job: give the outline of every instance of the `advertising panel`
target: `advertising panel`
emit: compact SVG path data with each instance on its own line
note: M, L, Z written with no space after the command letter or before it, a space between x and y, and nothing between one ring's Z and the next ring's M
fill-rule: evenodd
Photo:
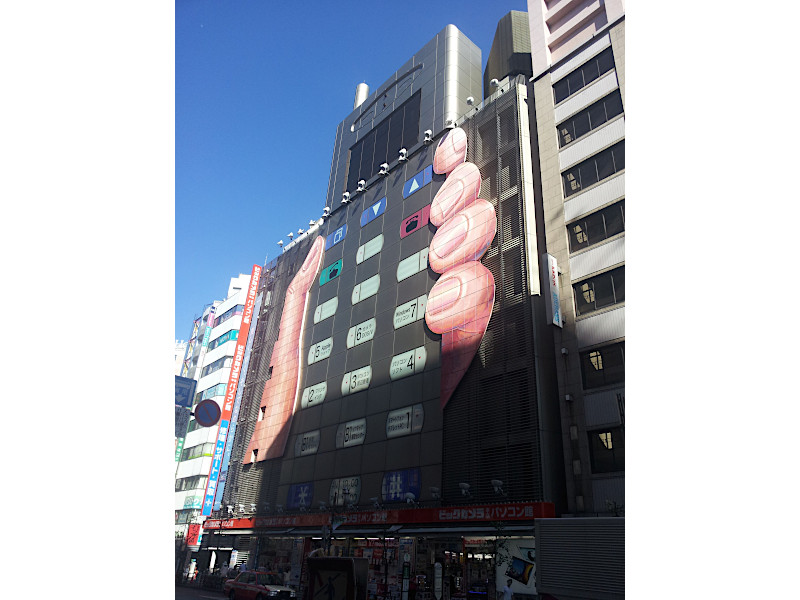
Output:
M224 451L229 432L229 428L238 386L239 380L243 375L242 368L244 360L245 348L254 311L255 303L261 271L261 266L253 265L235 351L224 398L217 436L214 455L206 484L202 512L203 517L210 515L213 508L219 474L221 468Z
M382 485L382 497L384 502L392 502L413 500L418 500L420 496L420 471L418 468L408 469L388 472L384 474ZM414 495L412 500L407 494Z
M505 542L505 551L496 564L496 581L504 582L508 579L512 580L511 590L513 594L532 595L536 594L536 579L535 575L536 567L535 561L536 557L535 542L533 538L511 539Z
M548 289L549 293L545 295L546 303L545 301L548 322L559 327L563 327L562 318L560 308L560 293L557 261L555 257L549 254L544 254L542 262L542 268L546 270L545 276L548 283Z

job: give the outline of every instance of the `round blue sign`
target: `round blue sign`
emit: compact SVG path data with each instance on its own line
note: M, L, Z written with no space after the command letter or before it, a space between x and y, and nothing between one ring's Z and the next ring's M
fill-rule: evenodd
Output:
M198 424L204 427L210 427L216 425L221 416L221 410L217 402L211 399L206 399L197 404L194 411L194 416Z

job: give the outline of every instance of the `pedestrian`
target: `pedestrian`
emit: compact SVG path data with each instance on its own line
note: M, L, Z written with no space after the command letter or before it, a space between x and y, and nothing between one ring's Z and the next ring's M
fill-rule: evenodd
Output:
M512 589L511 591L512 580L508 579L506 584L502 590L502 600L512 600Z

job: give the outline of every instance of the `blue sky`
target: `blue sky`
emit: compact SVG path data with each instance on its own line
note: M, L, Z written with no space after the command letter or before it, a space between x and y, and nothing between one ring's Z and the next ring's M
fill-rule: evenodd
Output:
M230 278L279 255L278 240L320 216L325 200L336 126L351 112L357 83L366 82L373 91L449 22L455 25L481 48L484 66L499 19L511 10L528 10L525 0L473 2L439 1L374 2L309 2L177 0L175 20L175 338L185 340L190 336L192 320L208 302L225 297Z

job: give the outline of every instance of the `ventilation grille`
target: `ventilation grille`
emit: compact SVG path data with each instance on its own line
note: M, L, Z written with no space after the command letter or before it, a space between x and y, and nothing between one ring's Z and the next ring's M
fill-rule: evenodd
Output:
M481 262L494 274L497 290L493 314L478 352L469 370L445 409L444 427L442 491L444 502L454 504L513 500L544 501L534 360L531 336L531 300L528 288L526 258L523 248L523 210L520 189L520 152L516 95L508 93L462 125L468 136L468 160L478 165L482 179L480 196L493 204L497 212L498 234ZM492 479L502 479L505 496L498 496L491 483ZM469 482L471 497L463 496L458 485Z

